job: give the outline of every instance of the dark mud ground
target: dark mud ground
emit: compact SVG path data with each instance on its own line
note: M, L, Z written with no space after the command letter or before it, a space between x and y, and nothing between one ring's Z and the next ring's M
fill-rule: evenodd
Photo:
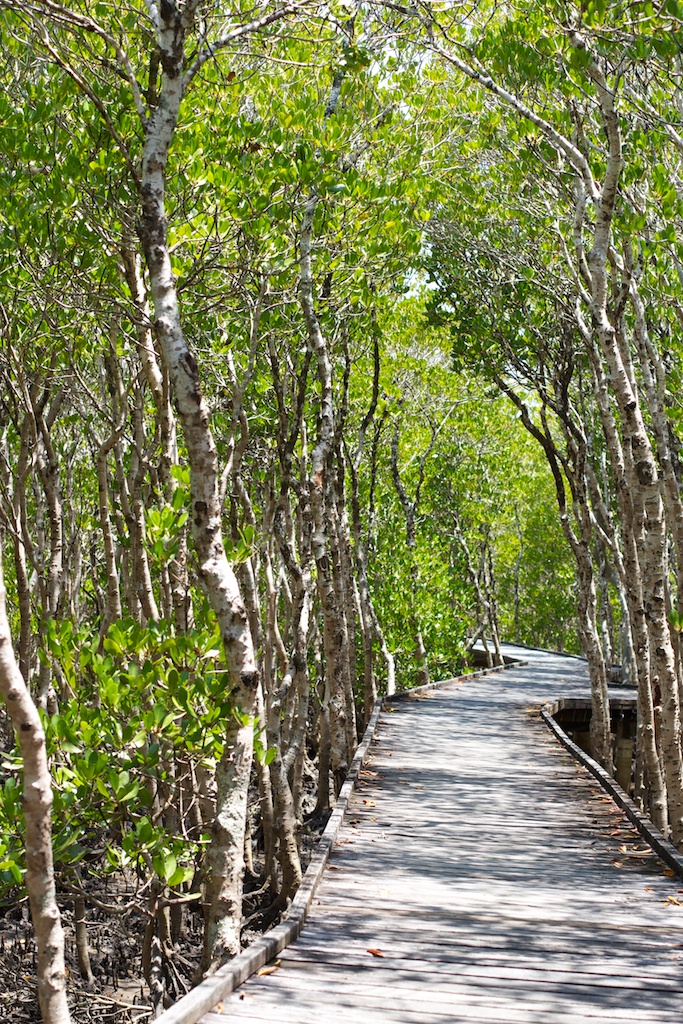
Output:
M79 975L73 924L72 902L65 897L60 903L64 928L69 1001L73 1024L133 1024L153 1019L148 987L144 981L141 966L141 952L145 923L144 916L135 910L114 916L88 906L87 912L89 951L95 985L89 991ZM25 899L18 903L0 908L0 1024L41 1024L36 988L37 947ZM183 932L175 945L171 975L177 991L171 993L175 998L189 990L199 967L202 943L202 920L197 912L188 909L184 915ZM258 897L259 881L254 879L245 881L244 918L251 918L257 910L266 910L270 899L265 893ZM326 822L317 819L305 826L302 847L302 863L306 866ZM243 933L243 943L248 946L261 932L249 926ZM107 902L115 903L117 898L111 887L106 895Z

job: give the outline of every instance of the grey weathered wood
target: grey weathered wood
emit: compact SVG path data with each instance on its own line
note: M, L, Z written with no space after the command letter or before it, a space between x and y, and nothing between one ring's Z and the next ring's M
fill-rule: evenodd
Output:
M162 1024L193 1024L205 1013L261 968L299 935L343 821L344 815L379 720L382 703L378 703L369 721L363 738L357 750L336 804L284 922L264 935L233 960L204 980L157 1019Z
M284 921L255 942L238 956L204 980L158 1018L159 1024L195 1024L198 1019L271 960L300 934L341 826L378 724L383 701L379 700L373 711L362 739L357 749L333 810ZM410 698L439 686L457 682L449 680L442 684L436 683L408 692ZM503 671L506 666L482 670L474 674L478 678ZM400 701L405 694L399 691L391 699Z
M683 999L683 915L681 881L664 876L664 864L645 847L639 834L583 767L575 763L543 725L537 710L551 699L584 697L589 691L584 663L541 652L525 652L529 664L396 701L384 710L322 880L311 902L305 931L281 954L276 972L251 979L222 1001L222 1013L205 1014L201 1024L219 1024L224 1020L278 1024L504 1024L679 1024ZM372 957L369 948L382 950L383 957Z
M569 738L553 716L570 702L559 700L541 709L541 715L560 741L598 780L657 853L676 873L679 877L683 877L683 856L662 834L649 819L635 804L616 781L600 765Z

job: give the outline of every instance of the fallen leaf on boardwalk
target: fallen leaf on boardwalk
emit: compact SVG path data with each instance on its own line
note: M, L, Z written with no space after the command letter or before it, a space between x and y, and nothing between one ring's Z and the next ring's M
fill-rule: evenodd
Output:
M376 806L376 801L368 799L363 799L363 803L367 805L368 806Z
M613 860L612 863L614 867L618 868L622 868L623 866L622 862L618 860Z
M669 895L667 898L670 904L673 904L677 906L682 906L683 904L673 896Z
M368 947L367 952L376 957L384 957L384 953L380 950L376 948L369 948Z
M645 891L647 892L651 892L654 890L650 887L645 887Z
M218 1003L215 1008L215 1009L218 1014L222 1014L223 1012L223 1005L222 1003Z
M258 977L266 976L275 973L279 968L279 964L274 964L261 968L257 973Z
M675 875L675 871L671 869L668 868L663 871L663 874L667 877L674 877Z

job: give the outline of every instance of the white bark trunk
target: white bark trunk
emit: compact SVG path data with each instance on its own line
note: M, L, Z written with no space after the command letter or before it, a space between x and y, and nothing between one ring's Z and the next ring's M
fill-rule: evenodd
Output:
M23 764L24 778L22 799L26 830L26 881L38 951L38 997L44 1024L69 1024L70 1018L66 995L66 976L64 960L64 940L54 881L51 834L52 789L45 748L45 737L40 718L15 660L6 612L6 594L0 562L0 689L16 732Z
M200 575L220 627L231 688L231 701L238 715L226 722L225 751L218 768L216 814L205 864L207 915L205 962L226 959L241 950L242 883L247 795L253 750L253 728L259 679L247 616L234 572L227 559L221 532L221 509L217 455L209 421L209 410L202 394L197 364L183 333L176 284L171 265L165 207L165 173L184 88L184 38L191 12L176 11L174 4L160 7L157 37L163 71L159 103L147 123L141 171L141 217L138 229L148 270L155 319L154 328L169 374L186 443L191 477L191 510L192 532Z

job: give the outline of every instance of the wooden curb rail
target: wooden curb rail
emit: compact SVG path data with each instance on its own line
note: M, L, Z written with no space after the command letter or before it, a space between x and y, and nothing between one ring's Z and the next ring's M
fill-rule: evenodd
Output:
M553 716L561 709L563 702L559 700L543 706L540 713L546 724L570 753L587 768L614 800L663 861L679 876L683 878L683 856L663 835L654 825L648 816L642 812L615 780L606 770L574 743L559 725Z
M458 680L473 679L523 665L527 662L519 658L504 665L485 669L412 689L398 691L392 695L378 699L337 800L295 896L283 921L258 939L236 957L207 977L157 1018L157 1024L195 1024L199 1019L296 939L300 934L339 831L351 796L355 788L360 771L375 733L383 705L446 686Z

